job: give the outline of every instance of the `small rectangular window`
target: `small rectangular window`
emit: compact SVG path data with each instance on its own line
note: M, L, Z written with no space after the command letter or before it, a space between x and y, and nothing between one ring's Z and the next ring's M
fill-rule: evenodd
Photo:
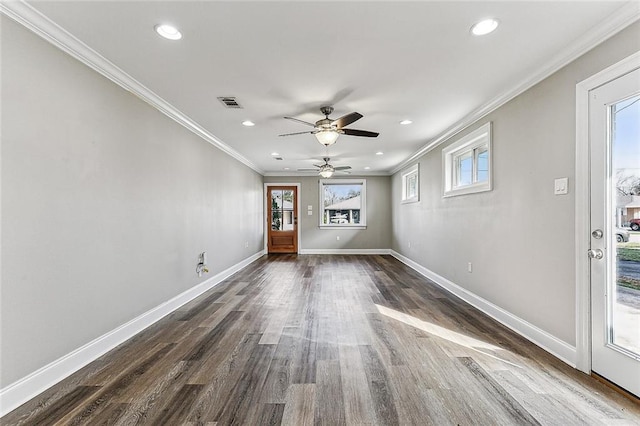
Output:
M366 227L366 179L345 179L327 180L321 179L319 183L320 201L321 210L319 227L328 228L362 228Z
M415 202L419 201L419 165L417 164L410 168L402 174L402 203L408 203Z
M491 174L491 123L487 123L478 129L447 147L443 149L443 171L444 193L445 197L488 191L492 189Z

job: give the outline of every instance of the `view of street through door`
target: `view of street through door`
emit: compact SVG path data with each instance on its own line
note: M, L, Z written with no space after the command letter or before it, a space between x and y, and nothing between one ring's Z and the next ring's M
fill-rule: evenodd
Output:
M628 349L636 354L640 354L640 231L640 169L640 94L615 103L611 106L610 116L613 170L615 174L615 215L613 222L617 229L616 234L617 247L616 266L617 274L616 285L617 291L613 319L616 323L613 329L613 343Z

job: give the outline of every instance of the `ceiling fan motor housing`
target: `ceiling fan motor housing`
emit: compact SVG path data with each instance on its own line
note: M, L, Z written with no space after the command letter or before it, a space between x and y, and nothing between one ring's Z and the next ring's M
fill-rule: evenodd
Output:
M320 109L323 114L328 117L333 111L335 109L331 106L322 106Z

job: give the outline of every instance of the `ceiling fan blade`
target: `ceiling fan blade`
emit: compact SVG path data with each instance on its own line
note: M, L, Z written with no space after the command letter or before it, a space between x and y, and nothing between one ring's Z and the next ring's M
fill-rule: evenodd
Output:
M296 170L300 172L318 172L318 169L304 168L300 168Z
M338 130L358 120L363 117L362 115L356 112L351 113L343 116L333 121L331 124L337 126Z
M311 123L295 118L291 117L286 117L286 116L283 118L290 120L298 122L302 124L304 124L308 126L315 127L315 124Z
M303 132L299 132L283 134L277 135L280 136L288 136L295 135L306 134L315 133L312 131L305 131Z
M334 167L334 170L338 171L342 171L351 169L351 166L337 166L339 167Z
M352 129L341 129L344 134L347 135L355 136L370 137L376 137L380 134L376 132Z

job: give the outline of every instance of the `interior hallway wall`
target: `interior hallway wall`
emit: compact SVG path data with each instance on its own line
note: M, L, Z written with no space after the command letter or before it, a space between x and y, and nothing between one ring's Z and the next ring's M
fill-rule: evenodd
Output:
M204 141L136 97L2 15L1 20L2 87L2 125L1 192L2 211L1 356L0 387L4 387L166 301L210 277L263 250L262 176ZM200 278L194 273L199 252L208 251L210 273Z
M640 50L640 23L635 23L474 124L418 159L420 166L420 203L401 204L401 171L392 177L393 207L393 228L392 249L413 261L571 345L576 345L575 218L575 197L574 193L576 138L575 88L577 83L628 56ZM493 123L493 191L443 199L442 149L489 121ZM554 178L569 177L569 195L554 196ZM468 262L472 263L472 273L468 272Z

